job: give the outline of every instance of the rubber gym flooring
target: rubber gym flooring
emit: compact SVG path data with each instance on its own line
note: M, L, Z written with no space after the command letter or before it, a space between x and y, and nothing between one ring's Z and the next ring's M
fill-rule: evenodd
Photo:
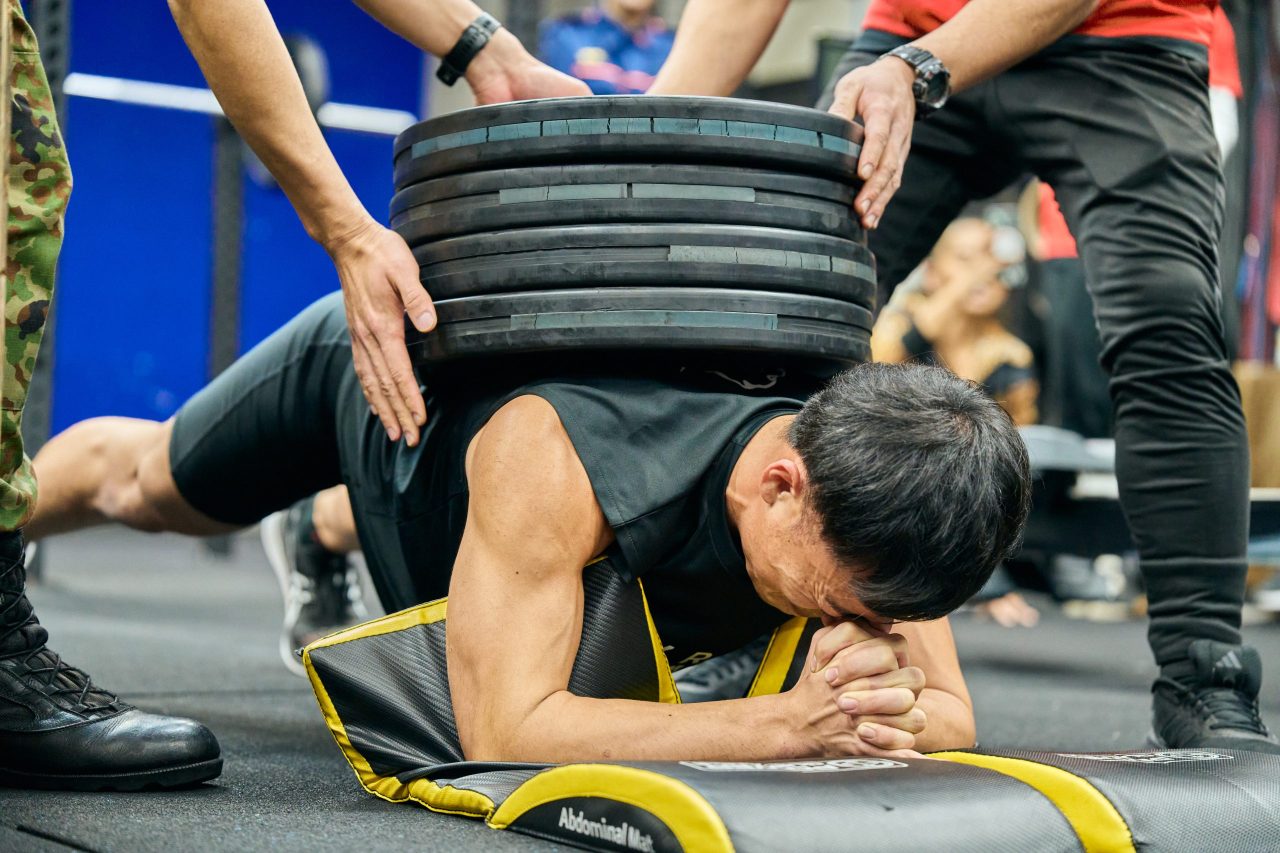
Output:
M254 534L235 539L230 557L215 556L199 541L105 528L51 541L44 555L45 577L32 591L37 610L56 638L53 647L146 710L194 716L209 724L221 739L226 765L221 779L197 789L168 793L94 794L0 791L0 851L296 851L421 849L459 851L552 850L565 848L408 805L391 805L364 794L326 731L308 685L285 671L275 652L280 605L278 589ZM980 739L987 746L1042 747L1075 751L1139 747L1147 730L1148 686L1154 670L1144 640L1144 623L1097 624L1069 621L1047 607L1039 628L1011 631L962 615L954 620L962 659L976 701ZM1258 646L1269 669L1262 703L1272 725L1280 724L1280 623L1246 628L1246 640Z

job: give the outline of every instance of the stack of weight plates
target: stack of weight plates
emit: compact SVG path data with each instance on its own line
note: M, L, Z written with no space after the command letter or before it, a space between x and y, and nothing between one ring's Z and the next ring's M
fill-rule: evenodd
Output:
M731 353L844 365L867 360L875 290L872 258L852 210L861 128L836 117L810 109L732 99L629 96L550 99L474 108L418 123L396 139L392 227L407 241L421 265L422 281L438 307L438 330L426 336L411 335L411 348L418 361L434 364L493 356L604 353L638 355Z

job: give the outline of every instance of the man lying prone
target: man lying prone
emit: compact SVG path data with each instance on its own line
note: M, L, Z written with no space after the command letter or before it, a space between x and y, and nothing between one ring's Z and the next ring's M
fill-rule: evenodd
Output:
M36 461L43 493L30 533L38 537L112 520L140 529L213 535L247 525L329 485L347 484L363 550L385 608L396 610L448 594L447 646L449 682L462 747L471 760L558 762L609 759L752 759L923 751L973 745L975 722L945 615L967 600L1015 545L1029 505L1029 470L1024 446L1008 416L976 387L932 366L866 365L841 374L810 398L709 372L655 368L642 375L565 374L563 378L505 379L428 390L429 419L418 446L389 443L353 372L342 305L336 295L318 302L223 373L165 424L105 417L78 424L46 444ZM779 695L684 705L578 697L566 691L583 623L583 567L603 554L624 580L642 579L653 619L673 668L733 650L796 615L823 619L805 672L793 688Z

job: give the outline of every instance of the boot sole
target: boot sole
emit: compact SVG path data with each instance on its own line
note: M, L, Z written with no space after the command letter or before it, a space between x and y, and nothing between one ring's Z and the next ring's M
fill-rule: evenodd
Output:
M122 774L70 775L30 773L0 767L0 786L30 789L77 791L140 791L149 789L160 790L189 787L217 778L222 773L223 759L219 758L176 767Z

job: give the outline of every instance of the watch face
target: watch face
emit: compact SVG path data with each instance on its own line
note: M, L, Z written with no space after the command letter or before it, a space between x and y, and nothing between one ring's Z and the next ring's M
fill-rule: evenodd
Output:
M935 58L920 65L917 69L916 85L914 93L918 102L932 110L940 108L946 101L949 94L949 73L943 64Z

